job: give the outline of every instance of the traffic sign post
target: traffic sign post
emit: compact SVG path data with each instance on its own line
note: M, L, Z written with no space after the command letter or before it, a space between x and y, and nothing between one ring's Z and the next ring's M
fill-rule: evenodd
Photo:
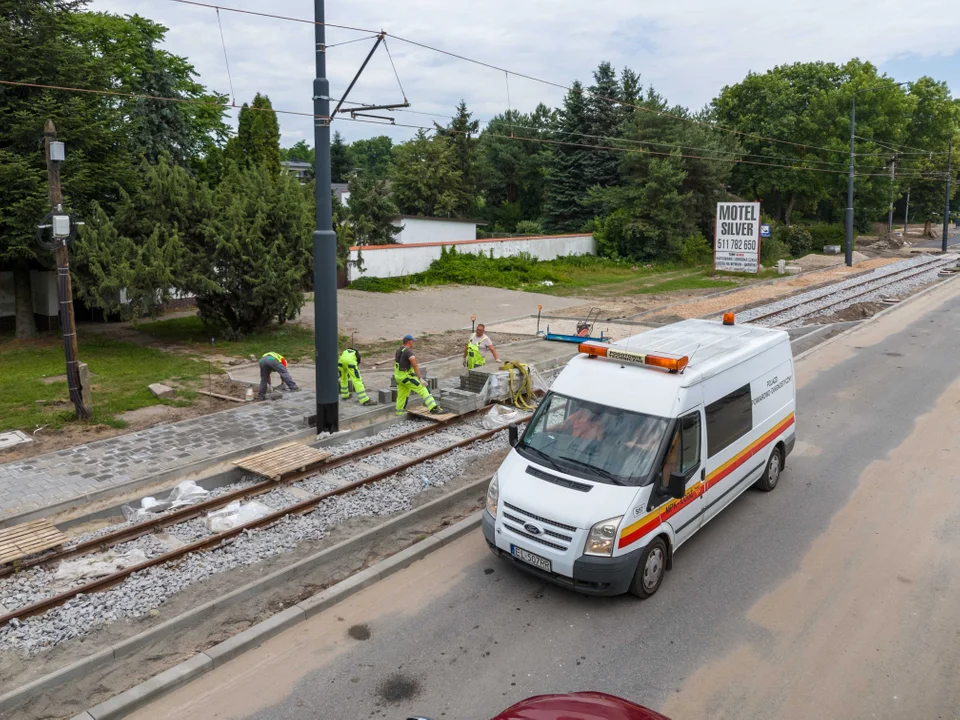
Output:
M759 202L722 202L717 204L714 262L714 268L718 271L757 273L759 269L759 259L761 231Z

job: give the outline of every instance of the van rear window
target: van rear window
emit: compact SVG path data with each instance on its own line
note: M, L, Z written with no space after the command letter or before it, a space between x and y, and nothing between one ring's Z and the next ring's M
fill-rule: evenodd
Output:
M712 457L751 431L753 427L751 391L749 383L718 400L706 406L706 416L708 457Z

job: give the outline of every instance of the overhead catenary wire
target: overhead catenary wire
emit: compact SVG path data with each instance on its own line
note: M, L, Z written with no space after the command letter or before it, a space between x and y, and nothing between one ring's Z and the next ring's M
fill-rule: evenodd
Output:
M543 138L532 138L499 134L491 134L491 136L502 139L545 144L549 145L575 147L584 149L622 152L708 161L716 161L734 164L738 163L770 167L775 167L813 172L820 172L839 175L846 175L849 171L845 169L835 169L819 168L754 161L739 159L657 151L640 148L629 148L581 143ZM429 131L436 131L433 127L393 122L392 126ZM358 118L350 118L342 117L343 120L379 125L384 123ZM859 177L887 177L887 173L854 173ZM444 133L457 134L468 134L463 131L444 127ZM941 177L943 173L930 173L929 176Z
M324 26L383 35L407 44L451 57L459 60L535 82L571 92L573 88L567 85L505 68L490 63L391 33L324 22L319 23L315 20L278 15L204 3L197 0L167 0L172 2L203 7L213 7L228 11L265 17L304 24L323 24ZM615 98L599 95L594 95L597 99L637 110L692 123L715 130L752 138L796 147L846 155L849 151L842 149L813 145L806 143L771 137L727 127L717 124L646 107Z
M688 159L746 164L834 174L846 174L848 170L838 170L755 161L726 157L719 157L655 151L642 148L637 149L580 143L543 138L531 138L507 135L491 134L492 137L525 142L536 142L548 145L578 147L583 149L638 153L660 156L675 156ZM235 104L206 101L200 98L175 98L105 90L100 90L4 80L0 79L0 85L14 86L70 92L75 92L108 96L199 104L227 109L237 109ZM286 115L291 115L321 119L329 118L311 113L255 107L251 106L247 109ZM430 131L435 131L435 127L393 122L393 126ZM339 115L340 119L345 121L379 125L384 123L370 120ZM943 177L945 173L932 172L900 176L906 178ZM886 177L886 173L855 173L861 177ZM445 132L455 134L464 132L446 128Z
M216 13L226 68L231 95L231 101L235 106L236 102L236 98L233 85L228 56L219 8L217 8Z

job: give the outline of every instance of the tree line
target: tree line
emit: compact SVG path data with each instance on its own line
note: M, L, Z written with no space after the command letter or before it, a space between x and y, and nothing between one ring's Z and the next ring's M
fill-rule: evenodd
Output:
M795 63L745 77L698 111L672 104L632 70L600 63L587 86L575 81L557 109L540 104L530 112L504 110L482 127L462 100L448 122L419 130L411 140L396 144L386 135L347 143L337 131L331 145L332 180L350 184L350 202L333 206L340 264L345 262L351 246L393 242L398 229L389 221L399 214L482 218L492 234L595 233L602 255L624 259L700 261L711 255L715 202L733 198L762 201L765 215L790 230L781 236L801 250L811 237L790 225L841 222L846 204L850 103L856 94L856 220L860 229L885 216L890 203L910 193L911 219L933 220L942 210L948 140L959 140L960 107L945 83L926 77L901 86L865 61L842 63ZM238 335L295 316L310 285L313 190L282 171L283 160L313 161L313 148L305 142L280 149L278 122L266 95L258 95L240 111L236 134L225 123L225 97L203 87L191 63L160 48L166 28L146 18L88 11L88 0L0 1L0 76L22 82L108 91L112 94L79 93L25 86L0 86L0 268L14 271L18 337L34 333L29 269L52 266L52 258L35 244L35 226L48 209L42 135L44 120L52 118L68 148L62 178L66 209L87 222L71 249L77 294L85 303L125 317L151 315L174 294L194 295L203 321L220 336ZM896 161L895 181L887 170Z

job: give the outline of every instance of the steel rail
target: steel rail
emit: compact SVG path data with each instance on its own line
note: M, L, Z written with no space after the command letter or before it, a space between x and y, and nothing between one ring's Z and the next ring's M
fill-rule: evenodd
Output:
M852 297L858 297L909 277L931 271L931 266L939 264L947 264L953 260L945 261L941 256L920 264L878 277L869 277L860 282L830 292L826 292L815 298L800 301L790 305L756 316L744 321L748 323L755 323L793 310L797 308L816 303L838 292L845 292L851 289L874 283L880 284L851 296L846 297L825 307L831 307L845 302ZM773 328L794 320L789 320L781 323L769 326ZM818 308L815 313L824 308Z
M24 562L12 563L0 568L0 579L28 568L104 551L109 548L193 519L237 500L244 500L264 494L284 483L294 482L317 473L343 466L355 461L459 425L461 420L481 412L483 408L448 421L435 423L339 456L333 456L307 470L291 474L276 480L268 480L192 505L156 517L85 541L66 549L36 557Z
M76 596L98 592L110 588L137 572L173 561L195 552L212 549L229 539L249 530L267 526L291 514L302 514L313 509L323 501L331 497L347 493L369 484L377 482L429 460L439 457L461 447L490 438L507 428L501 427L472 436L387 469L329 491L294 504L258 519L202 539L100 578L0 616L0 628L12 621L43 613L66 602Z

